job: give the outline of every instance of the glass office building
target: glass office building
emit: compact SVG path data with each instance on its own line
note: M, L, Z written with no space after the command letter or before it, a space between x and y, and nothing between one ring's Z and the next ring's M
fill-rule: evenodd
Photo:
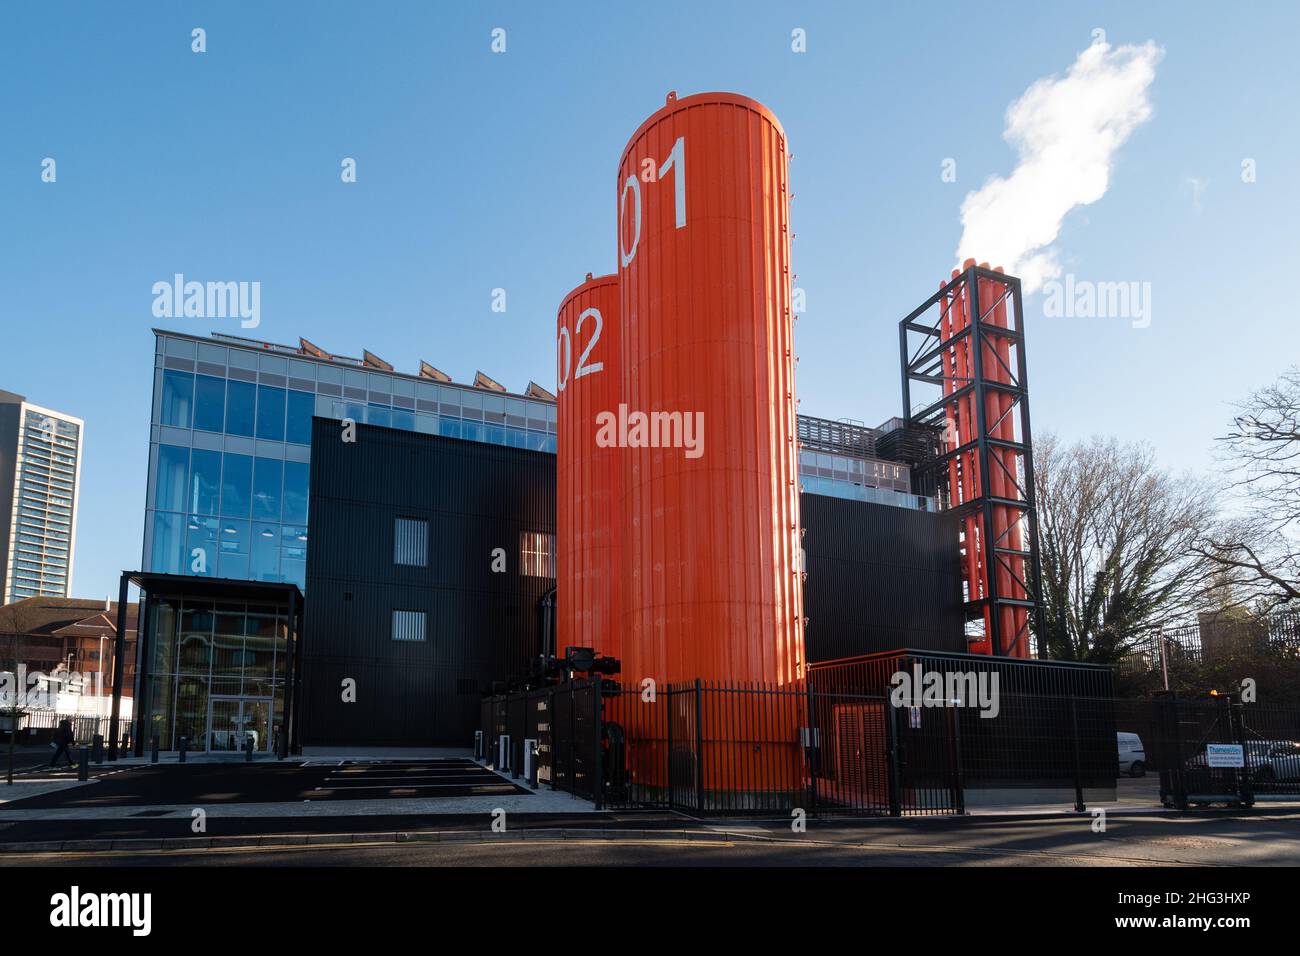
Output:
M304 342L297 348L224 335L202 337L155 329L156 351L143 565L147 572L288 583L304 588L308 521L311 421L316 416L545 451L555 451L556 411L551 401L400 374L359 359L324 355Z
M22 395L0 391L0 597L3 604L37 596L69 598L75 557L75 543L84 424L81 419L27 402Z

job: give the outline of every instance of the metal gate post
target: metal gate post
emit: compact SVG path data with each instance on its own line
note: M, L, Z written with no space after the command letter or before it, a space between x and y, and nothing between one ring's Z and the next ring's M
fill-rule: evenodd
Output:
M557 775L558 749L559 731L556 721L557 708L556 703L558 693L554 686L548 691L548 705L547 721L549 741L548 750L550 763L548 784L551 791L556 791Z
M950 716L951 738L952 748L954 809L956 814L964 815L964 774L962 762L960 727L960 713L958 708L949 706Z
M1175 754L1177 765L1173 772L1176 807L1182 811L1187 811L1188 807L1186 780L1184 772L1184 757L1182 744L1180 711L1181 703L1175 695L1170 701L1172 708L1175 748Z
M704 771L703 738L704 706L702 679L696 677L695 682L696 710L695 733L696 803L696 811L702 814L704 809Z
M886 725L888 745L889 775L889 815L898 817L902 815L898 733L896 724L897 710L888 697L885 697L882 709Z
M1081 813L1087 811L1083 796L1081 766L1079 747L1079 730L1077 708L1077 697L1071 694L1070 701L1070 707L1072 727L1072 742L1075 796L1075 811Z
M1242 746L1243 754L1243 766L1238 775L1238 792L1244 806L1253 806L1255 801L1253 789L1253 776L1250 765L1244 723L1244 705L1236 694L1229 696L1228 701L1230 720L1229 726L1235 742Z
M816 706L812 681L809 675L805 700L807 715L806 725L807 741L807 748L806 752L809 771L809 815L814 815L817 810L817 781L819 773L820 734L816 724Z
M673 809L674 803L673 770L673 692L672 685L668 684L665 689L667 710L666 725L666 802L669 810Z
M600 674L596 674L591 685L593 717L593 740L594 750L592 787L594 808L598 810L603 809L603 786L604 782L602 737L603 731L603 692Z

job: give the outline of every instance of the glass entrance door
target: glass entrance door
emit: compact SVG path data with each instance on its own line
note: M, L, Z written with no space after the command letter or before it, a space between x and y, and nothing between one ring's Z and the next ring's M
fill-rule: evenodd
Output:
M251 738L253 751L266 751L270 746L269 733L271 700L267 698L252 698L212 696L209 700L207 750L215 752L242 752L246 740Z

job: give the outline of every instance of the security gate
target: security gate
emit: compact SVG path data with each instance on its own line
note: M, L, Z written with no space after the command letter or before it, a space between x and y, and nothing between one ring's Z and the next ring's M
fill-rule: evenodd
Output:
M1184 809L1190 806L1224 803L1233 806L1249 806L1260 800L1291 798L1300 793L1300 705L1244 702L1234 694L1186 700L1168 693L1155 695L1150 738L1146 743L1150 763L1160 771L1160 798L1163 805Z

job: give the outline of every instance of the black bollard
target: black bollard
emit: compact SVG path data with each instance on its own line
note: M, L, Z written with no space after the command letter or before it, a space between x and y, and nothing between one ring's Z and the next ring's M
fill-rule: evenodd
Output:
M159 760L159 736L155 733L151 738L151 761L149 762L156 764Z
M251 735L246 735L244 741L245 758L246 762L252 762L253 758L253 740Z
M187 737L183 736L179 738L178 747L178 757L180 763L185 763L189 739Z
M89 777L88 773L89 765L89 748L83 744L79 749L78 774L78 779L83 782L88 781Z
M92 738L92 759L97 764L103 764L105 756L104 741L103 735L95 734Z

